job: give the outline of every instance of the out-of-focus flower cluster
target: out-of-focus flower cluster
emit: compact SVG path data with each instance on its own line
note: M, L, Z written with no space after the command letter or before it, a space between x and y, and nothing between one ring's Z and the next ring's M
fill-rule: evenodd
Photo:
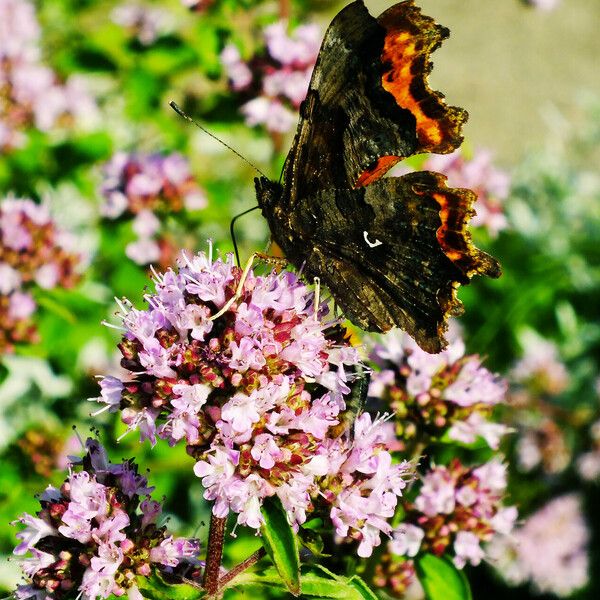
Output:
M23 131L32 126L46 132L58 126L71 125L74 120L85 121L95 117L97 110L94 102L88 94L82 81L75 76L62 83L52 69L42 63L39 44L40 30L33 4L27 0L0 0L0 149L5 151L22 145L25 139Z
M417 579L413 560L410 559L406 560L402 559L388 551L380 555L376 564L372 582L375 587L385 591L386 595L405 600L421 600L424 596L423 591Z
M104 167L104 177L101 192L105 200L100 212L108 219L116 219L124 215L133 216L133 229L138 238L126 246L126 253L129 258L140 265L159 262L167 262L161 259L170 253L169 243L161 234L161 225L160 216L179 212L183 210L198 210L204 208L207 203L205 194L192 176L187 160L181 154L173 153L165 156L158 154L130 154L118 151Z
M434 466L422 477L422 484L414 503L404 503L405 515L404 521L394 532L389 548L392 553L402 556L412 557L421 552L431 552L439 556L451 551L456 565L461 569L467 562L477 566L487 554L481 544L492 540L497 535L508 535L513 528L517 515L516 507L504 507L502 501L507 487L506 466L500 460L494 459L477 467L467 467L455 458L448 466Z
M541 11L548 11L546 12L552 11L557 8L560 4L562 0L522 0L525 4Z
M591 481L598 481L600 478L600 420L597 420L591 425L589 433L591 440L591 449L581 454L577 460L577 469L579 474L584 480Z
M451 343L446 350L438 354L427 354L405 333L395 331L387 334L381 343L375 344L370 357L378 369L372 376L369 392L372 401L378 408L394 411L396 434L404 449L409 449L416 441L420 444L430 439L438 439L447 434L449 439L468 444L475 442L481 436L491 448L497 449L501 438L509 430L506 426L490 421L489 417L495 405L503 401L506 391L506 382L483 367L477 355L464 356L464 343L458 338Z
M214 4L215 0L181 0L181 3L186 7L195 12L201 13L205 11L209 8Z
M27 584L18 586L14 596L21 599L36 598L57 599L76 596L90 600L128 593L128 597L136 600L142 598L137 586L138 579L148 577L157 570L170 576L184 575L190 579L198 576L200 564L196 557L199 551L198 540L172 537L165 528L157 523L162 511L162 504L151 499L152 489L132 460L117 464L110 463L103 447L96 440L88 439L86 446L87 453L80 463L71 465L69 475L59 490L49 485L39 499L42 508L35 516L25 513L16 522L26 526L16 535L21 541L13 552L18 556L30 555L21 560L21 566L28 580Z
M246 101L240 108L249 126L264 125L268 131L276 133L287 132L294 126L297 120L297 111L307 92L314 65L319 51L321 40L321 32L316 25L309 24L298 26L289 35L287 23L280 21L265 28L264 33L265 50L248 61L243 60L237 47L232 44L227 45L221 53L221 61L228 77L231 89L239 93Z
M170 32L175 24L171 14L166 10L134 2L126 2L115 7L111 14L112 21L126 28L137 38L142 45L150 45L160 37Z
M569 376L565 365L560 359L557 346L551 341L545 339L531 331L527 331L521 337L524 353L522 357L515 365L510 374L512 380L519 385L528 387L529 393L556 395L564 391L569 383Z
M357 351L346 343L335 321L324 321L326 307L314 307L315 296L291 271L260 276L249 271L245 280L230 256L214 260L203 254L180 260L178 271L169 270L155 279L156 293L145 296L150 309L141 311L122 303L124 334L120 347L123 356L122 365L132 373L130 382L106 376L101 382L102 394L98 400L114 411L121 409L123 422L154 444L158 436L173 445L185 440L189 454L197 459L194 470L206 489L205 498L214 502L213 514L224 518L230 510L238 514L238 523L257 528L262 524L261 505L263 498L278 494L293 523L302 524L315 499L326 501L338 535L360 539L359 554L366 557L379 542L380 531L392 531L386 519L391 518L410 471L406 463L393 465L391 455L385 449L389 431L380 418L373 423L367 413L355 423L354 435L345 427L337 431L358 358Z
M34 286L46 289L51 289L57 286L70 287L76 283L78 277L74 270L81 257L69 249L73 246L73 241L67 233L58 229L54 222L46 205L35 204L32 200L7 197L0 204L0 351L10 351L15 343L32 341L35 337L36 330L31 318L36 308L36 304L30 292Z
M510 188L510 176L505 172L500 170L493 165L491 152L484 150L478 150L470 160L465 157L460 149L448 154L433 154L423 163L423 168L429 170L441 173L448 177L448 185L452 187L472 189L478 197L475 206L476 214L469 224L475 227L484 227L493 238L502 230L506 229L508 225L507 219L503 212L503 203L508 196Z
M489 553L492 561L503 578L513 585L520 585L530 581L539 593L550 593L566 597L587 584L589 575L589 560L587 550L590 534L582 513L582 499L576 494L569 494L552 500L528 518L524 525L516 528L511 536L495 539L489 547Z
M527 331L521 337L524 352L511 371L509 375L512 382L506 419L513 423L518 435L516 444L517 466L524 473L539 468L550 475L564 471L572 461L572 451L566 439L568 421L576 415L562 410L552 401L553 397L565 391L569 384L569 376L565 365L560 359L557 346L552 342L531 331Z
M24 432L22 436L17 439L16 443L24 457L36 473L46 478L50 477L56 468L63 470L69 466L69 456L80 448L79 439L74 435L64 440L64 430L51 430L38 424Z

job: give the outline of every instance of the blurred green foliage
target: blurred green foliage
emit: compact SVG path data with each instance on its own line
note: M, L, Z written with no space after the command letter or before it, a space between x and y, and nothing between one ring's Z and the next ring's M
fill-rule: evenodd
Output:
M264 131L246 127L229 92L218 55L227 40L235 41L249 57L257 46L259 27L278 18L279 4L252 0L219 0L203 14L190 13L178 0L151 3L172 15L174 28L145 46L128 29L111 22L112 1L48 0L38 3L44 59L62 78L83 73L100 104L101 121L95 129L55 135L28 129L24 146L0 156L0 193L50 200L57 218L92 240L92 258L76 290L37 291L40 344L20 347L0 365L0 450L4 467L0 470L0 550L7 556L15 545L14 529L7 524L24 511L35 512L35 497L48 483L61 484L61 471L44 472L19 442L28 431L41 431L48 448L61 456L76 424L82 438L95 426L114 458L134 456L151 470L151 481L165 497L172 528L184 535L206 536L209 513L198 479L192 473L192 459L180 448L139 446L134 434L115 444L125 427L109 414L89 418L96 405L85 401L98 393L94 375L115 367L117 332L101 325L102 320L114 321L114 297L126 296L139 306L150 274L125 257L125 247L132 238L130 222L105 222L99 217L101 166L115 151L183 152L209 199L208 208L188 216L179 240L200 251L212 237L222 252L232 250L229 227L232 216L254 205L253 170L179 117L167 105L174 98L218 136L248 156L273 178L277 178L285 155ZM589 103L587 120L516 167L506 211L511 226L495 240L477 230L477 244L500 259L505 274L497 281L478 280L460 292L467 312L461 320L469 350L487 356L487 366L505 374L522 353L522 333L529 328L556 343L570 374L569 387L551 401L569 411L588 410L580 424L569 424L570 443L576 450L587 448L586 427L599 409L595 385L600 359L600 176L586 161L600 143L600 103ZM534 479L515 474L513 496L532 509L557 492L583 487L570 467L562 477ZM254 213L242 219L237 230L242 256L264 248L269 234L260 215ZM253 535L241 529L227 547L227 567L249 556L260 544ZM474 598L484 588L488 598L505 597L507 588L480 569L468 573L475 583ZM330 3L305 0L293 3L293 19L299 22L321 10L334 11ZM9 590L18 578L14 564L0 568L0 586ZM590 589L577 597L597 599L600 589L597 567ZM600 493L591 485L586 492L592 510ZM597 543L593 555L594 566L600 566ZM528 597L524 588L511 597ZM69 453L78 453L77 445L69 445ZM595 537L600 530L595 514Z

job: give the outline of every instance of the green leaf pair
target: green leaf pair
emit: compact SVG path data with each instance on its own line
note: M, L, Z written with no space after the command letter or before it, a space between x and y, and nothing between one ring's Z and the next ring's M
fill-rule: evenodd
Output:
M274 497L265 500L262 511L264 523L261 529L263 544L275 567L267 569L259 574L242 574L232 582L232 587L243 586L263 586L280 589L284 586L294 596L302 595L311 597L356 600L376 600L376 596L368 587L364 581L357 576L348 577L338 576L324 568L316 565L312 567L306 566L301 569L298 538L289 523L286 512L278 498Z

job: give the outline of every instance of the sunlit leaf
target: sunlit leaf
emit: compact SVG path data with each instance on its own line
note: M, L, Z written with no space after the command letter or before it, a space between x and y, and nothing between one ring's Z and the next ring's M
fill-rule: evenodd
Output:
M467 579L463 571L458 570L454 564L447 558L441 558L431 554L425 554L415 559L415 565L419 580L422 585L428 600L472 600L471 590Z
M261 529L263 544L286 586L291 593L296 596L300 594L300 571L299 548L297 537L288 521L286 513L278 498L269 498L263 504L262 513L265 521Z

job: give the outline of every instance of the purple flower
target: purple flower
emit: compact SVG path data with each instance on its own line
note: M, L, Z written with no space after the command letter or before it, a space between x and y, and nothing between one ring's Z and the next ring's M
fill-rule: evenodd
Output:
M68 250L65 240L65 233L58 228L52 219L47 206L27 199L17 199L9 196L0 202L0 273L0 352L12 351L15 343L35 341L36 328L32 320L36 305L30 293L36 286L47 289L73 286L78 278L75 269L82 257Z
M440 514L449 514L453 512L455 507L455 484L449 471L445 467L441 466L435 468L425 475L419 496L416 498L415 507L426 515L430 517Z
M454 423L448 431L448 437L453 440L467 444L473 444L479 437L483 438L490 448L497 450L500 444L501 439L508 433L514 431L509 427L499 423L494 423L487 420L479 413L473 413L464 421L458 421Z
M391 408L396 416L396 432L403 447L422 436L442 437L446 434L452 439L467 444L474 443L479 435L493 448L497 448L501 437L511 430L507 427L494 423L489 419L494 406L503 402L507 391L506 382L483 367L477 355L464 355L465 347L461 339L455 336L445 351L434 355L423 352L407 334L393 331L374 344L370 357L376 369L371 378L369 394L377 403L383 403Z
M16 535L24 541L15 548L14 553L20 555L30 552L31 556L21 561L22 569L31 582L19 587L16 593L19 598L58 598L54 591L72 590L88 600L126 594L134 598L140 597L136 585L137 577L149 577L154 571L168 569L169 574L176 577L184 573L188 577L198 576L199 563L195 558L199 549L197 540L176 539L167 532L165 527L158 528L155 524L162 507L148 496L140 503L141 496L151 492L144 477L137 474L137 467L131 460L120 464L111 464L103 447L97 441L89 439L86 444L87 454L83 461L71 464L70 473L60 489L50 488L40 496L41 509L36 517L25 514L18 520L28 527ZM140 506L141 516L136 512Z
M28 514L24 515L12 524L20 523L26 525L26 529L18 533L16 537L22 540L20 544L14 549L14 554L19 555L23 555L29 551L44 537L55 534L56 530L52 524L47 522L43 519L34 517Z
M178 269L155 275L155 291L146 295L148 310L137 310L125 301L120 302L124 333L120 347L129 376L120 383L108 380L98 401L112 407L120 405L123 419L131 429L144 425L143 437L165 439L171 446L182 440L195 460L194 473L201 479L205 498L213 502L213 514L223 518L231 511L237 514L237 523L258 529L262 523L261 508L263 499L277 494L289 512L291 523L297 528L318 503L324 503L339 531L358 541L358 554L366 557L380 542L380 533L391 533L390 520L412 470L407 463L394 464L386 448L391 434L385 417L373 420L366 412L356 420L353 434L340 416L346 408L345 399L354 382L358 351L345 343L336 328L337 320L328 320L326 306L314 307L314 293L291 272L256 275L251 269L240 285L241 270L233 265L231 255L225 259L200 254L193 257L183 256ZM329 494L330 485L339 492L334 497Z
M558 349L554 343L543 338L533 331L526 331L521 337L521 343L524 349L523 357L517 362L511 372L511 377L513 381L526 386L535 393L540 392L555 395L560 393L566 389L569 383L569 375L565 364L561 361Z
M197 540L191 540L169 536L162 541L159 546L152 548L150 552L150 558L151 562L173 567L179 566L183 559L192 559L196 557L200 550L199 544Z
M239 91L249 86L252 81L252 73L249 67L242 61L240 53L237 47L232 44L227 44L220 55L221 62L227 73L231 86L234 91Z
M48 131L65 124L70 125L74 122L85 125L86 119L92 122L97 115L97 107L82 85L73 81L61 82L52 70L40 62L41 51L39 46L40 30L33 4L27 0L0 0L0 81L2 85L0 108L0 149L9 150L21 146L26 138L20 130L33 126L43 131Z
M319 29L316 25L304 25L298 26L289 36L287 32L287 24L281 21L265 28L264 35L269 55L283 65L313 65L317 58L321 43L321 33Z
M130 30L137 38L142 45L150 45L161 36L167 33L171 30L173 23L170 13L161 9L144 6L139 4L127 3L118 6L112 11L111 16L113 22Z

